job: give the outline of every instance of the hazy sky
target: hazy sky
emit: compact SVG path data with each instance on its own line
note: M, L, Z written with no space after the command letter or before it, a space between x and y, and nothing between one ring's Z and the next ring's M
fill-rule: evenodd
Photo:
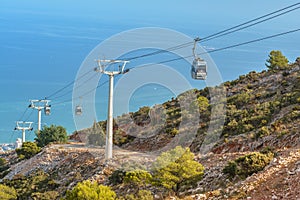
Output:
M194 38L198 36L203 37L290 5L299 2L290 0L278 0L266 1L256 0L248 1L232 0L222 1L218 0L202 1L197 0L189 1L152 0L148 1L104 1L88 0L84 1L56 0L47 0L43 1L35 0L0 0L0 87L1 91L0 108L0 142L14 141L16 137L21 137L19 132L12 134L15 123L22 115L29 103L29 99L42 99L75 79L78 69L85 58L94 47L111 36L130 29L146 27L157 27L173 29ZM290 61L294 61L300 54L300 33L299 32L276 38L265 41L211 54L211 56L218 67L224 80L231 80L252 70L260 71L265 68L264 64L269 52L274 49L280 50L287 56ZM202 45L210 48L218 48L299 28L300 9L283 16L239 32L232 35L209 41ZM71 103L58 107L54 107L52 115L43 121L48 125L52 123L65 126L70 133L74 130ZM23 119L36 122L37 113L27 110ZM105 116L106 109L104 113L98 113L99 120ZM71 93L59 100L71 99Z

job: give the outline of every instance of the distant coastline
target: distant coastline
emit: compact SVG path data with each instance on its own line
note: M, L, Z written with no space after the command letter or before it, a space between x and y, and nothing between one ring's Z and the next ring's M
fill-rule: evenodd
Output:
M16 144L14 143L1 143L0 146L0 153L9 151L14 150L15 150L16 146Z

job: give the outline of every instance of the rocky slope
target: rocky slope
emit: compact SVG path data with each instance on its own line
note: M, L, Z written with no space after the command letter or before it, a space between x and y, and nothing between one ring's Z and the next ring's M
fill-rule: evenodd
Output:
M300 68L299 63L294 63L288 69L275 71L252 72L234 81L224 83L220 87L189 91L208 104L192 102L191 106L197 105L201 112L196 124L191 123L181 124L185 115L180 104L189 104L179 100L180 96L154 108L143 108L136 112L121 116L116 121L114 129L115 138L113 142L121 148L115 148L113 161L104 162L104 148L97 146L90 146L80 142L88 141L86 133L92 130L82 130L72 136L77 142L66 144L56 144L45 147L39 154L28 160L19 161L14 153L0 155L8 160L10 168L9 173L1 180L9 179L13 180L20 176L30 176L41 170L47 174L47 179L55 183L55 190L62 196L77 183L84 180L95 180L99 183L109 185L109 178L113 171L129 165L135 165L150 166L160 151L159 150L173 142L186 139L182 137L183 133L190 133L192 129L196 127L196 133L191 141L187 141L188 145L195 154L195 160L201 163L205 168L203 179L188 187L182 188L178 191L177 196L183 199L294 199L300 199L300 87ZM253 174L245 179L236 177L232 179L228 175L223 173L223 169L230 161L254 151L260 151L266 148L271 148L275 155L273 160L263 170ZM224 120L220 131L215 131L217 137L211 137L215 140L207 140L207 130L218 123ZM135 188L122 185L112 186L118 195L129 193ZM145 186L145 189L150 190L156 199L163 199L163 192L152 186ZM155 120L159 120L162 107L166 110L165 114L166 120L161 127L158 123L150 124ZM226 91L226 100L218 98L214 100L210 93L213 90L222 97L222 91ZM226 112L212 117L212 110L224 106ZM210 141L214 144L204 153L202 145ZM133 120L138 126L134 129L128 125L128 121ZM105 130L105 122L100 122L101 127ZM173 199L172 195L166 198ZM44 187L43 192L48 191Z

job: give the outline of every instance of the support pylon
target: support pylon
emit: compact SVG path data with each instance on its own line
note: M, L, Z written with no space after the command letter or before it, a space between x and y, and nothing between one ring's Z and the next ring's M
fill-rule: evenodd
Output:
M28 107L33 109L37 109L38 111L38 132L40 132L41 128L41 110L44 109L45 115L50 115L51 111L51 105L49 105L50 100L49 100L43 99L45 100L30 100L31 103L30 104Z
M109 76L109 85L108 104L107 125L106 136L105 157L106 161L112 158L113 150L113 97L114 77L116 75L123 74L127 73L130 69L124 70L125 66L129 61L117 60L97 60L98 67L94 69L96 70L94 71L100 72ZM105 70L105 68L114 64L123 64L119 66L117 70Z
M34 129L31 127L33 122L27 122L21 121L17 121L16 124L15 130L22 130L22 143L26 142L25 141L25 132L26 130L30 130L30 131Z

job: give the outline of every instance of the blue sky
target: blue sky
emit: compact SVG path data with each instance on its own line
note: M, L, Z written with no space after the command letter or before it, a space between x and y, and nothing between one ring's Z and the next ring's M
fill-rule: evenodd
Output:
M208 35L295 3L298 1L287 0L259 1L261 0L247 1L229 0L225 2L217 0L203 1L159 1L155 0L149 1L103 1L89 0L85 1L55 0L40 1L36 0L19 1L15 0L1 0L0 13L0 87L1 91L0 108L0 142L11 142L20 136L20 132L11 132L15 124L29 104L29 99L38 99L43 98L75 79L77 71L84 59L95 46L112 35L131 29L145 27L156 27L169 28L183 33L193 38L197 36L204 37ZM280 50L287 56L290 61L294 61L300 54L300 32L265 41L211 54L222 75L224 80L232 80L243 74L253 70L261 71L265 68L264 64L269 52L274 49ZM299 28L300 10L288 14L234 34L202 44L211 48L218 48L294 29ZM43 122L48 125L52 123L65 126L69 132L74 131L71 103L67 103L53 108L53 114L49 117L43 116ZM25 118L36 123L37 113L30 110L25 112ZM104 119L105 113L98 113L98 120ZM71 94L58 100L67 100L71 98ZM103 97L103 106L107 97ZM162 100L158 98L158 103Z

